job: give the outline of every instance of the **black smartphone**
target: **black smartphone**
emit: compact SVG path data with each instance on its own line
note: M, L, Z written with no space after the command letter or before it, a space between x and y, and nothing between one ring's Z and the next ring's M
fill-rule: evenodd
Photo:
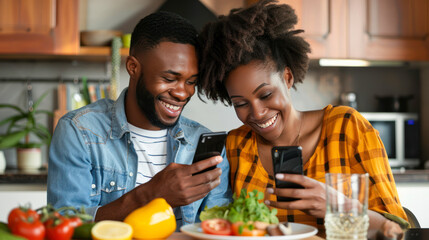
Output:
M429 228L411 228L407 230L406 229L404 240L424 240L429 239Z
M303 175L302 156L302 147L298 146L277 146L272 148L272 154L273 168L274 174L280 173L297 174ZM284 181L279 180L275 178L276 188L303 188L302 185L290 182ZM281 197L277 196L277 201L291 201L298 200L295 198L285 197Z
M201 134L198 143L196 151L194 156L193 163L199 162L200 161L214 156L221 155L222 151L224 147L227 135L227 133L223 131L221 132L217 132L205 133ZM216 166L212 166L197 173L195 174L199 174L216 168Z

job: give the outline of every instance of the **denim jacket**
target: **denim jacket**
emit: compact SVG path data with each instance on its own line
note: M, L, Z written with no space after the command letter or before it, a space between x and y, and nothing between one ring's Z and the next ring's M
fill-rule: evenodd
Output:
M48 202L57 207L66 206L85 207L87 212L94 217L98 208L117 199L134 188L136 183L137 167L138 159L130 137L130 132L125 112L125 99L127 88L121 94L117 101L104 99L74 111L70 112L61 118L56 127L52 140L49 153L48 182ZM178 122L174 127L168 129L167 140L167 163L191 164L200 133L209 132L209 130L196 122L181 116ZM179 208L183 219L178 221L178 226L198 222L200 212L204 207L221 206L230 202L232 194L228 183L229 165L224 150L221 156L225 159L217 166L222 169L221 183L205 197L188 205Z

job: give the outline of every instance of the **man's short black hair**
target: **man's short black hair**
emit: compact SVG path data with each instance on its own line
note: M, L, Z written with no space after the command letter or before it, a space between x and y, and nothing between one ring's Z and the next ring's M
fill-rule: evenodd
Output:
M195 27L186 19L174 13L162 11L151 14L141 19L134 29L132 33L130 49L130 53L131 55L139 52L151 49L157 46L160 42L167 41L176 43L189 44L193 45L197 50L197 35L198 33Z

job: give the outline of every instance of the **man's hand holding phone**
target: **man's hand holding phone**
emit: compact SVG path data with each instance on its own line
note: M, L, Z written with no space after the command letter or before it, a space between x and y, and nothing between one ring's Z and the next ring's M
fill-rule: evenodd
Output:
M200 136L194 156L192 165L186 165L174 163L170 164L166 168L155 175L149 183L153 191L157 192L155 197L164 197L172 207L187 205L206 196L209 192L220 184L220 177L223 171L219 168L216 168L216 165L222 162L223 158L220 156L225 144L226 132L213 132L211 133L204 133Z
M225 145L227 134L226 132L212 132L210 133L205 133L201 134L198 143L194 156L193 160L193 164L204 160L214 156L220 156L223 149ZM207 168L195 174L199 174L207 171L212 170L216 167L214 166Z
M220 156L214 156L190 165L172 163L153 177L148 183L151 187L152 191L156 196L153 197L162 197L173 207L187 205L204 197L213 189L220 184L220 177L223 171L219 168L216 168L216 165L222 162L223 158ZM215 169L199 174L195 174L213 166Z

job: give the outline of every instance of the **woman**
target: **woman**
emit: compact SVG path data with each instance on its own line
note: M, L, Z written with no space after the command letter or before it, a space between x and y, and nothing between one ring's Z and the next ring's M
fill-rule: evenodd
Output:
M293 107L290 90L303 81L308 65L309 44L298 34L304 31L291 29L297 22L297 18L292 8L287 5L275 5L271 0L265 0L245 9L235 9L227 16L221 16L218 21L206 25L200 36L202 46L199 87L199 93L204 93L209 99L221 101L234 106L237 116L245 125L230 132L227 141L227 152L231 167L231 183L234 193L239 194L241 189L245 188L249 191L256 189L267 193L266 204L279 209L278 214L280 221L298 222L316 226L323 231L326 206L324 177L326 172L339 173L370 173L369 205L370 229L381 230L392 224L387 218L406 224L406 216L400 204L392 174L384 148L376 130L355 109L343 106L335 107L329 105L321 110L302 112L298 111ZM271 147L298 145L302 146L304 176L283 174L277 174L276 179L300 183L305 189L276 189L271 156ZM276 202L276 196L294 197L299 199L291 202Z

